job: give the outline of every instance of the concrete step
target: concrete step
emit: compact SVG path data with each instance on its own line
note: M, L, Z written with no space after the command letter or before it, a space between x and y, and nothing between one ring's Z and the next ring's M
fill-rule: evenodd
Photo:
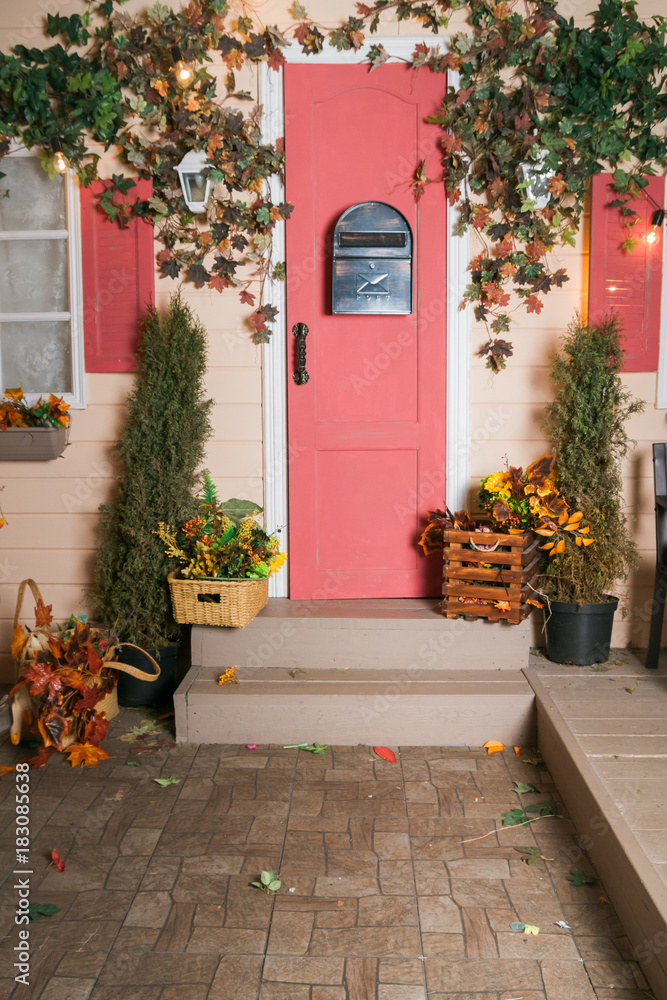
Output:
M247 627L240 629L200 626L192 627L192 663L198 665L219 666L236 664L244 668L270 667L316 671L328 668L346 668L416 670L449 669L516 671L527 665L532 635L530 620L514 625L485 621L448 620L441 614L438 600L366 600L296 601L274 598Z
M181 742L286 744L317 741L336 745L481 745L489 739L498 739L509 745L529 745L534 739L533 692L521 671L416 669L399 670L379 667L342 669L320 668L309 674L292 677L288 668L238 667L239 684L218 685L217 678L233 661L215 665L194 665L174 695L177 740Z

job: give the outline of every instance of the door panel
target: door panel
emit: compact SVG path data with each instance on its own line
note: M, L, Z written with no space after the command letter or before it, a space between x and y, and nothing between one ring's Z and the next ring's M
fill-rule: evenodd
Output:
M286 65L285 78L287 199L296 206L287 227L288 416L290 447L290 596L296 600L324 596L325 581L337 580L332 597L410 597L440 594L441 570L438 559L426 560L417 546L425 508L445 499L432 496L432 483L442 481L445 462L445 366L446 350L445 199L442 184L430 184L417 204L409 188L418 162L425 159L427 175L439 175L438 129L423 120L438 109L445 86L444 77L399 66L383 66L369 74L366 66ZM333 315L331 309L332 240L335 223L345 208L368 199L389 203L405 216L413 232L413 312L409 315ZM296 365L296 344L290 330L296 322L307 323L307 385L297 387L290 376Z

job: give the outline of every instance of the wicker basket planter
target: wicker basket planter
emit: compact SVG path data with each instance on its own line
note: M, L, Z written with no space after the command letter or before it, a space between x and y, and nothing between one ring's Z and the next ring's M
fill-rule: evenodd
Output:
M484 618L494 621L504 620L512 624L517 624L530 614L531 607L525 601L536 596L532 588L536 588L539 575L539 546L541 539L529 531L514 535L450 530L445 531L444 557L443 612L450 620L462 616L469 620ZM497 608L497 602L506 602L510 608ZM492 546L493 550L477 548ZM478 601L491 603L470 603Z
M182 578L178 570L169 574L168 578L175 621L182 624L201 624L244 628L268 602L268 579L244 579L234 580L200 579L191 580Z

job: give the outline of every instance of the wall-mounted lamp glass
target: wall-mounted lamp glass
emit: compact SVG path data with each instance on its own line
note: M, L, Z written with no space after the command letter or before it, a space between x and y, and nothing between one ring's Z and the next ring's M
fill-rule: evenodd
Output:
M54 156L54 165L57 172L62 174L68 169L68 162L63 153L61 141L57 136L51 139L51 146Z
M526 198L533 202L536 210L542 210L548 206L551 195L548 189L548 183L555 176L555 172L549 168L545 169L545 163L550 151L543 149L537 149L533 147L533 159L529 162L520 164L517 170L520 180L527 182L524 189Z
M208 173L209 162L204 151L195 151L191 150L183 158L176 168L185 200L188 207L195 215L205 213L206 203L210 197L211 183Z
M664 222L666 211L665 209L657 209L653 214L651 221L651 227L646 236L646 241L649 243L655 243L659 237L659 232Z
M194 77L194 72L191 66L184 61L180 47L175 45L171 49L172 57L174 61L173 70L177 84L182 87L188 86L192 81Z

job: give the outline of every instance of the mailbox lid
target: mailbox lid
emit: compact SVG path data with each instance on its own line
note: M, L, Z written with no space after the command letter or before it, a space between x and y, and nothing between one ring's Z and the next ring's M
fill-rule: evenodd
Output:
M333 262L333 314L351 313L362 314L410 314L412 310L412 270L410 261L382 258L355 259L339 258Z
M396 209L385 203L374 201L367 201L350 207L340 216L334 230L333 252L334 260L338 257L357 258L381 258L410 260L412 256L412 235L410 227L404 216Z

